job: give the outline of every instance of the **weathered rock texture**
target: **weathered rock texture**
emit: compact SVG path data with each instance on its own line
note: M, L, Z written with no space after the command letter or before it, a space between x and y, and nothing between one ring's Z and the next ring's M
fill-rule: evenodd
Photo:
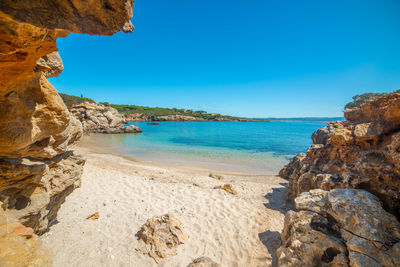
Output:
M139 235L140 240L144 241L144 246L137 249L140 251L150 256L158 263L160 258L164 258L176 255L176 249L178 245L183 244L187 242L188 236L184 232L184 228L181 222L171 214L167 214L155 217L148 220L141 228Z
M42 244L38 237L34 234L33 229L24 226L0 207L0 265L5 267L24 266L52 266L52 253L45 247Z
M279 266L400 266L400 225L395 216L385 211L377 197L363 190L344 189L334 189L329 192L321 190L313 190L304 193L295 199L296 207L299 212L289 211L286 215L284 228L282 234L283 245L277 252Z
M31 227L38 233L42 233L55 219L58 208L70 192L79 185L84 159L69 150L69 146L78 141L82 135L82 125L70 113L55 89L46 78L58 75L63 69L61 60L57 52L56 38L66 36L71 32L105 35L110 35L121 30L132 31L133 27L131 23L133 0L73 0L69 1L49 0L26 1L22 0L1 0L0 5L0 170L0 197L7 211L24 224Z
M138 127L131 125L126 127L124 126L127 122L124 117L114 108L93 103L86 102L78 105L75 105L69 108L71 112L82 124L84 132L93 133L138 133L143 131Z
M299 154L280 172L281 176L288 178L289 182L286 193L286 199L295 202L298 212L290 211L286 215L284 229L281 236L283 245L277 252L279 266L400 266L400 258L400 183L400 93L395 93L373 99L357 108L345 112L346 121L333 123L315 132L312 137L314 144L305 154Z
M345 111L346 121L333 123L315 132L313 136L314 145L307 150L306 154L299 154L279 173L290 181L286 193L286 199L292 201L301 193L317 188L328 190L336 188L356 188L363 189L379 197L387 210L400 218L400 93L394 93L373 100L356 109Z

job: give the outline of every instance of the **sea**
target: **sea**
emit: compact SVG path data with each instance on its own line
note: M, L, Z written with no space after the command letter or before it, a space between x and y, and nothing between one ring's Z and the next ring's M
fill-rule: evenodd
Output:
M108 152L130 157L136 160L161 165L180 167L188 167L227 172L253 174L276 174L296 155L307 150L312 144L311 136L314 131L327 125L328 121L340 121L345 118L337 117L333 118L267 118L270 122L219 122L215 121L199 122L161 122L157 125L150 125L146 122L131 122L127 125L135 125L142 129L144 133L136 134L92 134L86 137L85 142L93 146L99 146Z

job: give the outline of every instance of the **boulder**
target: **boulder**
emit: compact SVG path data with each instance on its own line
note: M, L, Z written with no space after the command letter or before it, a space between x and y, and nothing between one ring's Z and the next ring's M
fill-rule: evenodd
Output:
M161 216L157 216L146 221L146 222L141 228L139 234L139 238L145 245L137 249L150 256L158 263L160 258L164 258L176 255L176 250L177 246L183 244L187 242L188 236L184 232L184 228L181 222L171 214L166 214Z
M297 266L301 263L306 265L333 266L399 266L400 260L400 224L395 216L385 211L377 197L363 190L342 188L329 191L318 190L302 193L295 201L298 212L290 211L286 214L284 228L281 237L284 245L277 252L279 266Z
M124 129L124 132L127 133L139 133L143 131L138 127L133 125L128 125L130 126L126 126Z

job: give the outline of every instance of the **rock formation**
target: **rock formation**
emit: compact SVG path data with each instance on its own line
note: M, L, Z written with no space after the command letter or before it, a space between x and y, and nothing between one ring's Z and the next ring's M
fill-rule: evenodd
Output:
M56 90L48 81L46 77L53 77L62 71L62 63L57 53L56 38L65 37L71 32L104 35L110 35L121 30L128 32L134 30L131 21L133 0L79 0L65 1L55 0L49 1L1 0L0 5L0 166L0 198L6 211L25 225L32 227L36 233L42 233L55 220L58 209L67 195L79 186L84 160L82 156L75 154L68 148L82 137L82 126L69 112ZM22 239L10 242L9 250L1 250L1 265L6 265L17 257L25 258L15 248L24 246ZM37 239L33 239L26 251L32 249L41 254ZM46 260L33 264L38 266L46 265ZM33 251L30 256L35 257Z
M364 190L342 188L334 189L329 192L318 189L303 193L295 199L296 207L298 212L289 211L285 218L285 224L282 234L283 245L277 252L279 266L400 266L400 224L394 216L383 209L378 198Z
M290 180L286 191L286 200L295 202L298 212L288 211L285 220L285 226L281 236L283 245L278 252L278 260L281 266L297 266L300 262L312 265L347 266L400 266L400 238L399 234L400 198L400 93L395 93L372 99L358 108L345 111L346 121L330 123L325 127L316 131L312 137L314 143L305 154L298 154L279 174Z
M143 131L138 127L131 125L126 127L124 126L127 122L124 117L115 109L111 107L93 103L86 102L78 105L75 105L69 108L70 112L82 123L83 129L84 132L93 133L138 133Z
M176 255L176 249L178 245L183 244L187 242L188 236L184 233L184 229L182 223L176 218L170 214L166 214L162 216L157 216L148 220L141 228L139 233L139 237L144 243L144 247L136 249L150 256L158 263L160 258L164 258Z
M43 246L38 237L34 234L33 229L26 227L1 208L0 209L0 265L5 267L24 266L51 266L52 260L52 253L47 248Z
M308 149L305 155L300 154L283 169L280 174L289 180L289 185L286 194L286 198L291 201L301 193L317 188L328 190L347 187L363 189L379 197L386 209L400 218L400 167L400 93L394 93L373 100L356 109L348 110L344 113L347 121L332 123L313 134L314 145Z

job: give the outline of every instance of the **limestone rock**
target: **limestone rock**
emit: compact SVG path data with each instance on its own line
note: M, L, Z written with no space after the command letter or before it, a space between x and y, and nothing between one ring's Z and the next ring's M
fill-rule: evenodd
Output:
M56 1L38 0L34 1L16 0L1 0L0 5L0 169L0 199L4 201L1 205L11 217L15 217L26 226L31 226L36 233L43 233L56 219L57 211L67 195L79 185L84 159L70 151L68 147L82 138L82 125L70 113L55 89L46 79L62 72L62 63L57 53L56 40L60 37L66 37L70 31L89 34L110 35L121 30L130 31L134 28L131 23L133 0L86 0ZM17 234L10 236L9 233L28 232L20 225L0 229L18 229L3 233L0 239L0 266L51 266L51 261L47 249L43 248L34 234Z
M76 155L71 150L46 160L31 159L26 158L20 159L12 159L4 158L0 159L0 193L6 201L7 211L25 225L34 229L36 233L44 233L48 228L56 219L56 215L60 206L64 201L66 196L72 192L76 187L80 186L80 178L82 174L85 161L81 155Z
M164 258L176 255L176 250L177 246L183 244L187 242L188 236L184 232L184 228L181 222L171 214L166 214L161 216L157 216L146 221L146 222L141 228L139 233L139 237L144 243L144 247L137 249L140 251L149 255L158 263L160 258Z
M143 131L138 127L133 125L129 125L129 126L124 127L124 132L127 133L139 133Z
M207 257L201 257L193 260L187 267L218 267L221 266L209 258Z
M69 109L73 116L81 122L84 132L93 133L107 133L111 134L116 133L139 133L143 131L140 128L132 125L126 127L124 126L127 121L125 120L124 116L120 114L117 110L111 107L105 106L100 104L90 103L87 102L69 107Z
M44 0L31 1L19 0L2 0L0 3L0 10L6 14L11 16L16 20L37 26L37 27L51 30L58 29L62 29L77 33L105 35L111 35L122 30L129 32L134 29L131 23L133 0L74 0L70 1L54 0L50 3Z
M60 56L58 52L56 51L44 56L37 61L35 70L43 72L46 78L55 77L57 76L63 71L64 67Z
M340 263L338 266L398 266L400 262L400 224L394 216L383 209L377 197L363 190L342 188L325 192L321 190L315 190L303 193L295 200L298 212L289 211L286 215L284 229L281 236L284 245L277 251L279 266L296 266L302 262L308 265L321 265L325 262L335 266L335 262ZM321 255L329 256L330 261L324 261Z
M347 250L340 237L337 227L322 216L310 211L302 211L296 212L292 211L288 211L285 217L284 228L281 235L283 245L277 251L278 266L349 266L346 254Z
M45 247L34 233L32 229L24 226L2 209L0 207L0 265L5 267L24 266L52 266L52 260L53 256L51 252Z
M322 189L328 191L335 188L356 188L363 189L379 197L388 211L400 218L400 171L400 133L397 129L400 124L400 93L395 93L374 99L358 108L346 111L345 116L348 120L341 122L331 123L314 136L315 144L307 150L306 155L301 154L293 159L279 174L290 181L286 191L286 199L292 201L303 192L313 189ZM324 138L328 135L328 139Z

